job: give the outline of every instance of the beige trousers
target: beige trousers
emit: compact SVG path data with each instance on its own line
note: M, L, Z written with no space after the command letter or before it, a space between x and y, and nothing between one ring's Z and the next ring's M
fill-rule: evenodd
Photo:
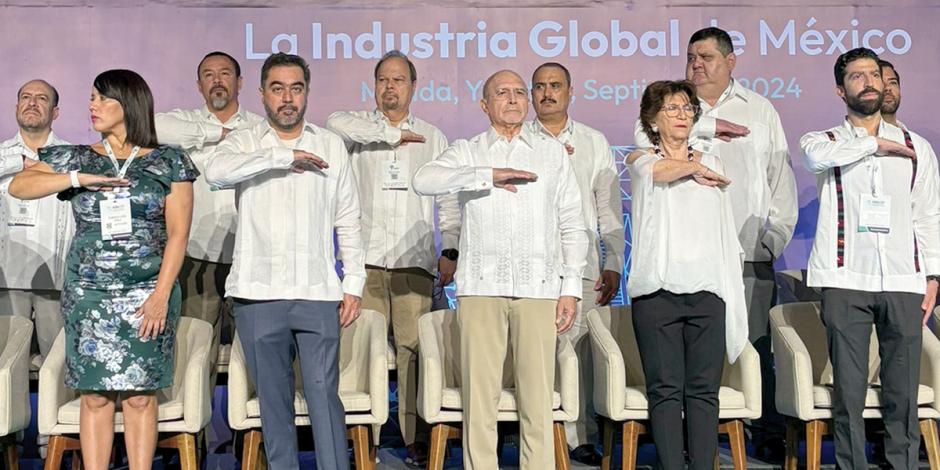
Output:
M54 290L34 290L0 289L0 315L15 315L31 320L34 324L34 337L38 346L38 351L44 359L47 356L57 336L64 325L60 302L60 291Z
M416 441L427 442L427 428L417 415L417 378L418 338L417 323L420 316L430 311L433 285L434 279L430 273L420 268L385 269L367 266L367 279L363 293L362 308L381 312L391 324L391 330L396 350L396 369L398 381L398 417L403 439L406 445L411 445Z
M599 444L598 428L594 413L593 398L593 368L591 340L589 335L586 317L588 312L597 307L596 300L598 292L594 290L595 280L583 279L582 284L582 299L578 303L578 313L570 329L562 335L570 341L578 358L579 370L578 384L579 388L579 412L577 421L565 423L567 442L571 449L587 444Z
M556 336L555 316L556 300L466 296L458 300L458 319L460 327L461 361L461 391L464 424L463 445L465 469L491 470L498 468L497 433L498 404L503 386L503 365L509 351L512 355L521 438L520 449L520 469L542 470L554 468L552 425L552 397L554 385Z
M231 329L233 324L232 309L231 303L225 301L224 294L225 281L231 269L231 264L224 264L193 258L186 256L183 261L179 276L183 298L182 309L182 316L203 320L213 325L213 341L210 351L210 359L211 383L215 384L216 368L220 341L224 323Z

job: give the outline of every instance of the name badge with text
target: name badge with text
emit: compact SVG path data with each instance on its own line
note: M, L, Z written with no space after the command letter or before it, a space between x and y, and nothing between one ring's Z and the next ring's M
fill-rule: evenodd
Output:
M408 179L409 175L407 161L396 160L394 161L387 161L383 162L383 189L390 190L404 190L408 189Z
M863 194L861 197L859 215L859 232L890 233L891 201L890 196L874 196L870 194Z
M109 197L100 201L101 227L102 239L107 240L127 238L132 234L132 224L130 194L126 192L121 193L116 193L114 197Z

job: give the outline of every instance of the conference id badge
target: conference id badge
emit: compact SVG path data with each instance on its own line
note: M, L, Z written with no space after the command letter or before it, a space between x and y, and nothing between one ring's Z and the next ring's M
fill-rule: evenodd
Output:
M890 233L891 200L890 196L876 196L869 194L862 194L859 215L859 232Z
M23 226L35 226L37 222L39 200L24 200L14 199L14 202L11 213L9 216L8 225Z
M101 225L102 240L108 240L126 238L130 236L132 232L132 225L130 195L129 192L116 193L113 197L109 197L100 201Z
M408 166L407 161L397 160L383 162L383 189L388 190L404 190L408 189Z

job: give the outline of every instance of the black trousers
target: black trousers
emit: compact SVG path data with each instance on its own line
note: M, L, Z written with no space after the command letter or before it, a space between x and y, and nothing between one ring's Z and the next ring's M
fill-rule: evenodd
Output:
M823 291L821 318L827 329L828 348L833 367L833 414L836 460L837 467L844 469L868 468L865 452L865 427L862 415L867 391L870 336L874 324L879 343L882 412L885 426L885 456L890 467L896 469L917 468L920 437L917 414L917 393L919 384L923 313L920 307L923 297L919 294L892 292L870 292L830 288Z
M717 449L718 405L718 394L725 356L725 302L713 293L674 294L663 289L652 294L632 299L633 321L645 376L652 434L661 468L668 470L684 469L682 412L684 405L691 463L689 469L712 469Z

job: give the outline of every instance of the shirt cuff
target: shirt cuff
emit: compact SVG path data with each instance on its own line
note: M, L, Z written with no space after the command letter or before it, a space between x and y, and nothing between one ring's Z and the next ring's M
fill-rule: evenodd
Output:
M459 249L459 233L441 232L441 249Z
M562 278L562 282L560 296L572 296L581 299L582 295L582 279L579 277L570 276Z
M695 133L697 137L707 139L713 139L717 131L717 119L710 116L702 116L696 124Z
M487 190L492 189L494 185L493 180L493 167L477 167L473 169L474 173L474 182L473 187L467 189L476 190Z
M211 123L207 123L207 135L206 137L208 142L216 143L222 141L222 135L224 126Z
M271 147L272 152L273 168L282 169L289 169L293 163L294 159L293 150L285 147Z
M386 128L384 132L384 136L386 143L393 146L398 144L401 140L402 136L402 130L396 126L386 125Z
M343 290L344 294L352 295L361 298L366 280L364 276L349 275L345 275L342 281Z

